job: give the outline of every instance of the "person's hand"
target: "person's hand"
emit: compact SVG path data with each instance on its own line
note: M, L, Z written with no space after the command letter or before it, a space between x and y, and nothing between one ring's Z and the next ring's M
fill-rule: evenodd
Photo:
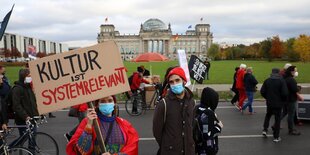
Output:
M298 93L297 92L297 97L298 101L304 101L304 100L303 96Z
M5 130L6 132L7 128L7 124L2 124L2 130Z
M31 119L31 117L27 116L26 119L26 121L30 121Z
M220 120L218 123L218 125L222 128L223 128L223 124Z
M107 152L105 153L101 154L103 155L111 155L111 153Z
M97 119L97 114L95 110L96 109L90 108L88 110L87 117L88 121L87 125L90 129L92 126L94 118L95 119Z

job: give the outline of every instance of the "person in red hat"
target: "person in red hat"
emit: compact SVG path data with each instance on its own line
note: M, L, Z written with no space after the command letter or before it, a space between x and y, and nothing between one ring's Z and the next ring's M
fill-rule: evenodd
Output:
M184 70L180 67L176 67L171 70L166 78L167 82L168 80L169 89L166 96L157 104L154 114L153 121L153 134L159 146L158 154L176 154L191 155L195 154L195 144L193 138L193 129L192 125L193 121L193 111L195 104L193 98L193 94L185 85L187 81Z

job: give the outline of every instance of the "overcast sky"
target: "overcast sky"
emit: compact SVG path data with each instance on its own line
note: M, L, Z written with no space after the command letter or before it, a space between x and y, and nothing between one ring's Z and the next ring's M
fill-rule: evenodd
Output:
M301 34L310 34L310 0L0 0L0 21L11 8L15 2L15 6L8 26L6 32L48 40L67 43L71 46L85 46L95 44L100 24L114 24L115 28L122 34L138 34L141 23L145 22L148 18L158 18L168 25L170 22L173 33L185 33L189 25L193 25L201 23L200 18L203 18L203 23L207 23L211 25L211 30L214 36L214 41L219 43L224 42L231 44L239 43L248 44L260 41L268 37L279 35L284 40L290 37L295 37ZM105 17L108 17L108 23L105 23Z

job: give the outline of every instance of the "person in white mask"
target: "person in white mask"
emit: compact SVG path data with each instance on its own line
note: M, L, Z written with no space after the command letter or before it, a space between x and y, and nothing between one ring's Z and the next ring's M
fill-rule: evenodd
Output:
M12 89L12 108L15 114L15 123L18 125L26 125L26 121L31 119L31 117L39 115L37 107L36 100L34 93L31 87L32 80L31 75L29 69L20 69L19 72L19 79L15 84ZM24 128L18 128L20 136L26 131L26 127ZM33 147L29 145L29 149L33 149ZM33 128L34 132L36 132L36 127Z
M108 155L117 154L138 155L138 133L130 123L124 119L116 116L115 99L111 96L110 96L99 99L98 104L95 109L88 109L88 113L86 118L81 122L75 133L68 143L66 150L67 154L73 155L84 154ZM105 153L99 150L98 143L93 125L93 121L98 121L100 128L105 144L107 151Z

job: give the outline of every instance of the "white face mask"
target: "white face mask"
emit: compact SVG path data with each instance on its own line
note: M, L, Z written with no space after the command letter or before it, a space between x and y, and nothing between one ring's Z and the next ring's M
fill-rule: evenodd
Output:
M297 71L294 73L294 77L298 77L298 72Z
M32 82L32 78L30 77L26 77L24 81L24 83L31 83Z

